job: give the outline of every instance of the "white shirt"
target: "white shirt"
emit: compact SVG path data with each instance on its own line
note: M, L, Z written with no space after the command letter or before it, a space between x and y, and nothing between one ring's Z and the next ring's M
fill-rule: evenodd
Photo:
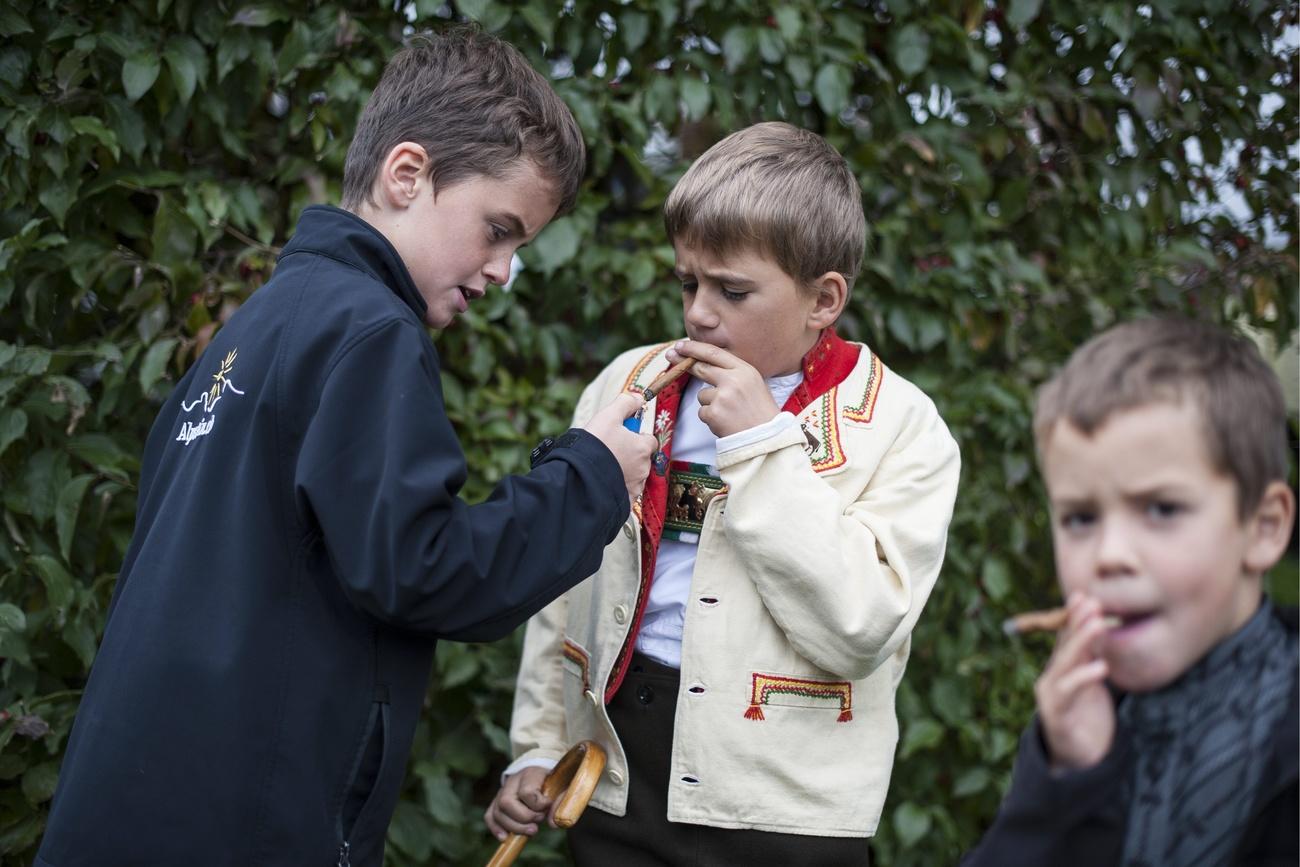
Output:
M664 538L659 543L655 571L635 649L660 663L680 669L684 616L698 545L698 541L681 541ZM699 417L699 392L706 384L692 377L683 392L672 437L672 460L707 465L711 475L718 475L716 460L719 443L725 449L734 448L767 436L781 428L796 423L795 416L786 412L780 413L768 422L719 440ZM804 378L801 370L792 374L765 379L776 406L781 407Z

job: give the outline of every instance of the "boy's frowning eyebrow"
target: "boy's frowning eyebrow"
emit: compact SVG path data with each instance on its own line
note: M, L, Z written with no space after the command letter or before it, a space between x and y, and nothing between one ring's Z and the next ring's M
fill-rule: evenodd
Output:
M700 275L715 283L738 287L751 287L756 285L755 281L733 272L718 270L710 270L704 269ZM678 279L683 281L698 276L691 272L675 267L672 272Z

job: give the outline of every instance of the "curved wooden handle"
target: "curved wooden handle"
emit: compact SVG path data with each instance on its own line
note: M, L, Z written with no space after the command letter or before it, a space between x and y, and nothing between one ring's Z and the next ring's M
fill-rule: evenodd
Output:
M544 779L541 789L546 797L553 799L559 796L554 813L555 823L562 828L572 827L585 809L598 783L606 763L606 753L600 745L590 740L583 740L570 749ZM515 860L529 838L524 835L511 833L499 846L487 867L509 867Z

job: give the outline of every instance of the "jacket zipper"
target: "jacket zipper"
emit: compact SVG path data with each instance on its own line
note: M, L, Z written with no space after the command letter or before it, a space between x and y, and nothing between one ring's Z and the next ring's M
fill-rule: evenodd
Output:
M350 867L350 861L349 856L350 846L349 842L345 840L340 844L337 865L337 867Z

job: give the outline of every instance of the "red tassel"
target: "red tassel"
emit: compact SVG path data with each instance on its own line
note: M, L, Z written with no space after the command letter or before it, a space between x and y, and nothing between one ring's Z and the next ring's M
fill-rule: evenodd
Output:
M851 710L846 709L839 714L837 721L840 722L847 722L852 720L852 714Z
M760 706L756 704L751 704L744 714L745 718L757 721L763 721L765 718Z

